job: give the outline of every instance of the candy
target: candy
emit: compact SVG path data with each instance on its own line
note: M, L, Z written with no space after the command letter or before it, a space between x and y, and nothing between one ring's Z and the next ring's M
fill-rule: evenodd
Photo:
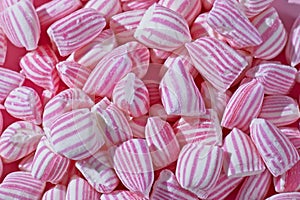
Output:
M267 170L265 170L265 171L259 174L247 177L246 178L238 192L236 199L238 200L251 199L264 199L269 188L271 184L272 178L272 177L269 171Z
M5 9L23 0L2 0L0 4L0 8L2 5L3 9ZM34 1L32 0L28 0L32 2Z
M107 20L108 20L114 15L121 12L122 11L120 1L118 0L90 0L85 4L84 8L92 8L96 10L98 12Z
M52 24L47 30L47 32L50 38L54 43L58 49L60 56L67 56L76 50L83 46L87 44L91 41L102 31L106 24L105 19L95 10L91 8L83 8L59 20ZM86 34L81 34L83 32Z
M159 0L158 4L167 8L169 8L180 14L185 18L189 25L193 22L197 15L198 16L200 14L202 6L201 3L201 1L195 0L182 0L184 1L178 0Z
M150 49L150 54L151 62L156 63L160 63L160 64L164 63L164 62L171 54L171 52L161 50L157 49Z
M24 171L31 172L32 166L33 161L35 152L32 153L25 157L19 162L18 167L21 171Z
M22 57L20 61L21 73L25 75L27 79L31 80L33 83L49 91L54 94L57 92L58 88L59 81L59 77L55 67L56 63L57 65L58 60L55 54L52 49L48 46L40 46L34 51L29 52Z
M148 117L149 116L145 115L137 118L132 118L129 122L130 130L131 128L134 137L141 138L145 138L145 128L147 121Z
M66 193L66 200L82 200L87 199L92 200L96 200L100 199L100 193L96 192L88 183L87 181L80 177L75 175L75 176L72 177L68 185Z
M181 117L174 125L174 131L181 148L185 145L189 143L199 143L199 142L210 145L222 145L222 132L219 121L217 117L216 112L213 110L208 110L208 113L199 117Z
M281 175L294 166L299 160L299 155L296 149L286 136L282 133L280 131L277 127L270 122L264 119L258 118L252 120L250 127L250 135L256 147L265 163L267 167L274 177Z
M82 6L82 4L80 0L53 0L51 1L46 3L38 7L36 10L39 20L40 24L43 28L48 26L54 22L70 14Z
M273 0L238 0L241 6L241 8L248 18L250 18L258 14L259 14L267 8L272 4Z
M296 20L295 20L291 29L285 51L286 58L288 62L293 67L300 63L300 36L299 38L300 32L300 16L298 16ZM300 5L300 2L299 3Z
M212 146L195 143L191 143L184 146L181 151L178 158L175 175L180 185L184 188L196 194L200 198L207 198L208 194L207 191L215 185L218 179L219 175L221 171L223 159L223 150L216 146Z
M124 2L121 0L122 4L122 7L123 11L137 10L143 9L147 9L152 5L158 1L159 0L148 0L146 1L142 0L138 0L124 1Z
M16 118L31 122L38 125L41 124L42 120L42 113L43 109L41 101L39 96L37 92L33 89L29 87L24 86L13 89L7 97L4 103L4 106L9 114Z
M0 27L0 65L3 65L6 59L7 49L7 40L5 35L2 29Z
M146 198L148 198L154 179L154 175L151 156L150 151L147 145L146 140L142 139L130 139L123 143L118 147L116 149L114 156L114 168L119 178L125 187L129 189L132 192L136 192L142 195Z
M31 171L31 173L33 177L42 181L49 182L56 184L60 182L67 173L68 171L68 167L71 161L67 158L57 154L54 151L46 137L42 137L37 147L33 161Z
M66 186L62 185L58 185L54 186L54 187L50 189L45 192L42 198L42 200L54 200L52 199L61 200L65 200L66 198Z
M67 112L56 118L50 128L50 140L53 145L54 150L58 153L70 159L77 160L83 159L89 157L100 149L104 144L104 139L103 132L104 122L97 118L101 118L98 116L96 117L94 113L90 112L88 108L83 108Z
M292 98L288 96L278 95L276 96L268 96L264 97L264 98L260 113L258 117L263 118L267 120L277 126L285 126L291 124L299 119L300 117L299 107L297 102Z
M198 90L192 77L186 69L182 62L179 62L174 64L172 68L168 69L168 70L162 79L159 87L162 103L168 115L198 116L205 112L205 106L199 90Z
M258 31L262 38L263 42L259 45L254 47L254 51L253 54L255 58L259 58L268 60L273 58L277 56L283 49L286 43L287 39L287 33L283 25L275 8L271 7L262 12L258 15L251 19L252 24L256 27Z
M36 49L40 38L40 26L38 17L34 7L30 0L22 0L17 3L11 6L6 8L0 15L0 19L2 26L2 28L8 39L17 47L25 47L28 51Z
M147 200L147 198L145 198L141 195L135 192L126 191L124 190L125 191L116 190L111 193L107 194L102 194L100 199L103 200L126 200L130 199L135 200Z
M153 186L153 190L151 194L150 199L155 200L168 200L172 199L191 200L198 200L198 197L194 194L187 190L182 188L177 181L175 176L172 171L168 170L165 170L161 171L159 176L157 180L155 182Z
M261 44L263 40L262 39L259 33L244 14L239 8L238 4L233 0L216 0L212 8L207 17L207 22L215 31L224 36L231 45L232 46L238 48L242 48L255 46Z
M250 176L258 174L264 171L265 167L263 161L260 156L260 155L252 141L250 137L240 130L235 128L225 137L223 146L224 154L224 158L223 165L225 173L230 177L239 177Z
M165 110L162 104L155 104L151 106L149 110L149 117L153 117L157 116L161 118L163 120L167 121L171 123L176 122L179 118L179 116L173 115L168 115Z
M233 49L225 43L214 38L207 37L203 37L198 39L191 43L187 43L186 47L191 57L192 62L196 68L204 78L208 80L215 88L223 92L227 90L238 77L248 64L246 60L241 56Z
M116 48L106 55L102 59L93 70L90 75L82 90L91 95L103 96L111 97L114 88L118 81L122 79L125 75L131 71L135 73L138 78L142 78L146 73L148 69L149 63L149 50L145 46L140 44L137 42L129 42ZM98 81L101 80L101 82Z
M44 134L42 129L38 126L32 123L24 121L19 121L11 124L4 130L0 138L0 154L6 163L13 162L19 159L24 157L32 152L36 149L39 142L39 141L43 135Z
M82 174L92 187L97 191L103 193L109 193L113 191L118 185L119 184L119 180L115 172L112 167L109 155L107 151L101 149L98 151L90 157L76 162L75 165L76 167Z
M96 38L84 46L72 53L67 59L69 61L74 61L90 69L94 69L94 68L102 58L116 47L117 45L116 39L114 34L112 30L111 29L107 29L103 31L102 31Z
M252 119L258 116L261 107L263 102L264 93L264 89L262 85L257 80L252 80L252 81L244 84L239 87L234 93L230 99L225 109L221 123L222 126L231 129L235 127L241 129L242 131L246 131L250 124ZM235 113L239 113L238 115Z
M88 68L83 66L80 64L73 61L61 61L63 62L59 62L56 66L58 73L61 79L68 87L73 88L82 88L88 78L91 71L92 70Z
M294 127L281 127L279 128L281 132L287 136L287 137L295 147L296 149L300 149L300 130L298 128Z
M13 199L32 200L38 200L41 198L46 184L43 182L39 180L35 179L31 176L30 172L26 172L16 171L18 172L13 172L9 174L5 177L3 181L0 185L0 198L3 199Z
M300 192L287 192L289 193L276 194L266 199L267 200L290 200L299 199L300 197Z
M148 118L147 123L145 129L145 137L151 154L154 170L155 170L166 167L167 166L173 162L177 160L180 150L179 145L172 128L170 124L168 122L164 121L158 117L152 117Z
M167 51L171 51L177 49L185 43L191 41L191 38L187 22L185 20L180 14L170 9L165 7L158 4L153 4L145 13L139 25L134 34L134 37L139 41L149 47L163 50Z

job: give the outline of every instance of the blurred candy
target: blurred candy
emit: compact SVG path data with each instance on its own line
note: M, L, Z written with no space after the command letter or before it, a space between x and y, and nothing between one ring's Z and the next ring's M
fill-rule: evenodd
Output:
M291 97L282 95L279 95L275 96L268 96L264 97L264 98L260 113L257 117L265 119L272 123L276 126L285 126L297 121L300 117L300 113L298 103Z
M67 112L55 119L50 128L50 140L53 145L54 150L58 153L70 159L76 160L80 160L89 157L99 150L105 143L103 134L104 122L98 121L99 115L97 118L94 113L90 112L88 108L83 108Z
M7 40L5 34L1 28L0 29L0 65L3 65L5 63L7 51Z
M52 199L59 200L65 200L66 198L66 186L64 185L58 185L60 184L56 185L52 188L51 188L45 192L41 200L54 200Z
M231 129L235 127L241 129L242 131L246 131L248 129L252 119L258 116L263 102L264 93L264 89L262 85L257 80L253 80L249 82L241 85L234 93L230 99L225 109L221 123L222 126Z
M261 13L263 11L271 5L274 0L238 0L239 4L240 2L241 9L246 15L249 18Z
M285 51L286 58L288 62L293 67L299 64L300 62L300 22L300 14L294 22L290 32L287 44ZM300 0L298 3L300 4Z
M255 175L260 173L264 171L265 167L263 162L258 151L255 146L250 137L240 130L235 127L225 138L223 146L224 154L224 159L223 163L224 171L229 177L242 177Z
M3 9L5 9L23 0L2 0L0 3L0 8L2 5ZM32 0L27 0L32 2L34 1Z
M253 54L255 58L259 58L268 60L273 58L277 56L283 49L285 46L287 39L287 33L281 20L275 8L271 7L270 7L251 19L252 24L256 27L264 42L259 45L254 47L254 51Z
M223 92L227 90L239 76L248 64L246 60L241 56L232 48L225 43L214 38L206 37L202 37L191 43L187 43L186 47L196 68L204 78L208 80L215 88Z
M167 51L171 51L176 49L184 45L184 43L191 41L191 38L188 25L184 18L178 13L170 9L155 3L150 7L148 9L145 13L137 29L134 34L134 37L139 41L149 47L163 50Z
M267 167L274 177L284 174L288 170L294 166L299 160L299 155L296 149L286 136L282 133L280 131L277 127L270 122L266 120L259 118L255 118L251 123L250 128L250 132L251 138L259 152Z
M21 0L13 5L8 7L1 13L0 18L0 23L4 32L9 40L17 47L25 47L28 51L36 49L40 38L41 31L38 17L34 7L32 1L28 0Z
M40 24L43 28L48 26L54 22L70 14L82 6L82 4L80 0L53 0L43 4L36 9L37 14L39 18Z
M150 197L151 200L168 200L172 199L189 200L198 200L197 196L191 192L181 187L172 171L168 170L164 170L162 171L161 171L159 176L155 182L153 186L153 190Z
M217 32L225 37L231 46L237 48L241 48L250 47L258 45L262 43L262 39L257 29L253 26L249 20L239 8L239 6L237 2L233 0L216 0L212 8L207 17L207 23Z
M125 187L129 189L132 192L136 192L142 195L149 199L149 195L154 179L154 175L151 156L150 151L146 143L146 140L142 139L130 139L120 145L116 149L114 156L114 168L119 178Z
M26 156L32 152L36 150L38 144L41 138L44 134L42 129L38 126L32 123L24 121L18 121L9 125L3 132L0 138L0 154L4 161L8 163L13 162L17 160Z
M71 53L87 44L95 38L102 31L106 24L105 19L95 10L91 8L84 8L74 12L67 16L55 22L48 28L47 32L50 38L54 43L58 49L60 56L67 56L71 54ZM83 32L86 34L81 34Z
M8 174L0 185L0 198L3 199L8 199L37 200L41 199L46 184L43 182L32 177L30 173L31 172L25 172L17 171Z
M98 12L107 20L108 20L114 15L121 12L122 11L120 1L118 0L90 0L85 4L84 8L92 8L96 10Z
M12 116L16 118L31 122L38 125L41 124L42 120L42 115L43 107L39 96L37 92L32 88L26 86L23 86L16 88L10 92L6 99L4 103L4 107L5 107L7 112Z
M222 168L223 156L223 150L216 146L205 145L196 143L192 143L184 146L181 151L178 158L176 170L176 177L180 185L184 188L194 193L200 198L207 198L209 189L216 185L219 176Z

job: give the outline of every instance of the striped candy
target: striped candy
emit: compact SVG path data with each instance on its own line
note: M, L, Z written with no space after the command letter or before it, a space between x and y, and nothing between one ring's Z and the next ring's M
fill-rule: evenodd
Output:
M63 114L72 110L83 108L89 108L93 106L94 104L93 100L86 94L81 90L76 88L72 88L63 91L58 94L54 97L45 105L43 115L43 127L45 131L50 129L50 127L56 119L57 118Z
M175 176L172 171L166 169L166 170L161 171L159 176L157 180L155 182L153 186L153 190L150 197L151 200L168 200L172 199L189 200L198 200L198 197L194 194L187 190L182 188L179 184Z
M28 0L22 0L17 3L11 6L6 8L2 13L1 11L0 19L2 26L2 28L8 39L17 47L25 47L28 51L36 49L40 38L41 31L38 17L34 7L32 1Z
M106 97L103 98L97 103L91 107L91 111L97 113L102 114L105 109L106 111L106 107L107 109L110 104L111 106L111 101Z
M61 56L67 56L76 50L83 46L87 44L91 41L102 31L106 24L104 17L99 13L95 10L91 8L84 8L76 11L52 24L47 30L49 36L52 41L56 46ZM81 34L84 32L86 34Z
M288 3L300 4L300 1L298 0L288 0Z
M54 200L52 199L59 200L65 200L66 198L66 186L64 185L56 185L52 188L51 188L44 193L42 199L43 200Z
M204 145L196 143L192 143L184 146L181 151L178 158L175 175L180 185L184 188L196 194L200 198L207 198L208 194L207 191L213 187L216 183L218 179L219 175L221 171L223 159L223 151L220 147L214 146Z
M110 27L113 31L115 34L119 44L124 44L127 42L131 41L135 41L135 39L133 36L145 12L144 8L139 10L133 10L120 13L113 16L110 20Z
M19 159L24 157L29 154L35 150L39 142L39 141L43 135L43 130L38 126L32 123L24 121L18 121L11 124L5 129L0 138L0 153L1 157L6 161L4 162L13 162Z
M113 191L118 185L119 184L119 180L110 162L110 160L108 152L104 150L99 150L94 154L90 157L76 162L75 165L76 167L82 174L92 187L97 191L101 193L109 193Z
M104 96L111 97L114 88L118 81L131 71L135 73L138 78L142 78L146 73L148 69L149 63L149 51L147 47L137 42L129 42L116 48L106 55L102 59L93 70L83 88L83 91L91 95L95 95L99 96L104 97Z
M276 194L264 200L293 200L300 199L300 192L287 192L289 193Z
M46 137L42 137L37 147L33 161L31 171L32 176L35 178L45 182L50 182L54 184L56 184L60 182L64 177L67 174L70 161L68 158L62 156L55 153L51 146Z
M94 113L90 112L88 108L83 108L67 112L55 119L50 128L50 139L54 149L56 152L70 159L77 160L86 158L90 156L96 152L104 145L104 140L103 131L104 124L100 122L97 118Z
M221 123L221 126L231 129L235 127L241 129L242 131L246 131L250 124L252 119L258 116L261 107L263 102L264 94L264 89L262 85L257 80L253 80L249 82L241 85L234 93L230 99L225 109Z
M145 127L147 122L148 116L149 115L145 115L137 118L133 118L128 122L131 129L134 137L139 138L145 138Z
M274 96L268 96L264 97L264 98L260 113L258 116L259 118L263 118L274 124L276 126L283 126L291 124L299 119L300 117L299 107L297 102L291 97L282 95L278 95Z
M0 177L2 177L3 173L3 162L1 158L0 159Z
M121 12L122 11L120 1L118 0L90 0L85 4L84 8L92 8L96 10L98 12L107 20L109 20L112 16Z
M12 90L22 85L25 79L25 78L23 75L12 70L7 69L2 67L0 67L0 78L1 76L0 83L0 102L2 102Z
M294 166L299 160L299 155L296 149L286 136L282 133L280 131L277 127L270 122L264 119L256 118L251 122L250 129L250 136L258 150L267 167L274 177L281 175Z
M161 118L161 119L170 123L172 123L176 122L179 118L179 116L173 115L168 115L165 110L162 104L158 103L160 104L154 104L150 107L149 112L149 117L153 117L157 116Z
M177 160L180 150L180 148L177 140L173 130L170 124L167 122L163 120L158 117L149 117L145 128L145 137L151 154L154 170L157 170L165 167Z
M208 112L204 115L199 116L201 117L181 117L174 125L174 131L181 148L185 145L191 143L197 143L201 142L202 144L213 145L221 145L222 143L222 131L220 125L219 120L215 111L213 110L207 110Z
M239 4L240 2L241 9L246 15L246 16L250 18L258 14L259 14L267 8L272 4L273 0L238 0Z
M195 18L200 14L202 6L201 3L201 1L197 0L159 0L158 4L167 8L169 8L182 15L188 23L190 25L191 25Z
M223 92L230 88L233 83L239 76L248 64L246 60L233 49L225 43L214 38L207 37L203 37L198 39L191 43L187 43L186 47L190 55L191 59L193 63L196 68L204 78L208 80L215 88Z
M159 0L146 0L148 1L140 0L136 0L126 1L122 2L122 0L121 1L122 3L122 8L124 12L133 10L147 9L151 6Z
M286 58L289 64L294 67L300 63L300 36L299 38L300 32L300 16L298 16L294 22L290 32L289 35L288 41L286 46L285 53ZM300 2L299 3L300 5Z
M275 57L282 51L285 46L287 39L287 33L281 20L280 19L278 14L274 7L270 7L262 12L258 15L251 19L252 24L256 27L258 31L262 38L263 42L259 45L254 47L254 51L253 54L255 58L259 58L269 60L267 59L271 59Z
M268 170L266 170L260 174L247 177L246 178L238 192L236 199L237 200L254 199L264 199L265 196L271 184L272 178L272 176Z
M80 0L53 0L51 1L43 4L36 9L37 14L40 22L41 27L46 27L53 23L54 22L70 14L82 6L82 4Z
M260 155L252 141L250 137L240 130L235 127L226 137L224 141L223 147L224 153L224 160L223 165L225 173L230 177L239 177L250 176L258 174L264 171L265 167L263 161L260 156Z
M239 48L251 47L258 45L262 43L262 39L257 29L253 26L249 20L239 8L238 3L233 0L216 0L212 8L207 17L207 23L217 32L225 37L232 47Z
M76 62L72 61L61 61L63 62L59 62L56 66L58 73L62 81L70 88L82 88L84 85L90 74L92 70Z
M269 62L265 62L263 63L258 65L250 69L246 72L246 76L252 78L256 78L259 82L263 84L265 94L272 94L270 95L279 94L288 94L295 82L295 79L297 71L296 69L287 65L285 65L278 63Z
M291 192L300 190L300 178L299 180L300 172L300 162L297 162L293 167L283 174L277 177L275 177L273 178L273 182L275 187L275 191L280 193L281 192Z
M22 57L20 61L21 73L25 75L27 79L31 80L33 83L51 92L51 93L55 93L58 89L59 81L59 77L55 67L56 63L57 65L58 60L55 54L52 49L48 46L39 46L35 51L29 52Z
M69 183L67 187L66 196L66 200L87 200L85 199L92 200L96 200L100 199L100 193L96 192L89 184L86 180L78 176L74 175Z
M191 38L188 25L184 18L178 13L170 9L155 3L146 11L137 29L134 34L134 37L139 41L147 46L147 47L159 49L167 51L171 51L176 49L183 45L187 42L191 42Z
M139 78L138 79L134 73L129 73L122 78L115 86L112 95L112 99L113 101L119 109L133 117L139 117L147 113L149 109L150 105L149 94L147 89L144 83Z
M19 162L18 167L21 171L24 171L31 172L32 166L33 161L35 152L32 153L25 157Z
M21 86L11 91L10 93L7 97L4 103L4 107L5 107L7 112L12 116L16 118L31 122L38 125L41 124L42 120L42 113L43 109L41 101L39 96L37 92L32 88L25 86Z
M129 189L132 192L136 192L142 194L145 198L149 198L149 194L154 180L154 175L151 157L150 152L147 145L146 140L142 139L130 139L123 143L118 147L116 148L113 160L114 160L114 168L119 178L125 187Z
M222 173L221 173L219 177L215 186L208 190L208 194L207 199L212 200L219 200L224 199L245 179L241 177L228 177L226 174Z
M116 190L111 193L107 194L102 194L100 199L103 200L134 200L147 200L147 198L145 198L141 195L135 192L133 192L125 190Z
M168 115L172 115L195 116L199 116L205 112L205 107L204 102L198 89L191 75L185 68L184 64L181 62L177 62L170 68L168 70L162 79L159 87L162 103Z
M106 146L108 147L116 145L120 145L121 143L126 141L132 138L133 137L131 129L125 115L124 114L115 104L110 104L105 110L100 107L96 110L93 112L101 118L101 123L102 123L106 124L102 127L104 132L106 142Z
M151 62L154 63L159 63L161 64L165 62L165 61L172 53L167 51L156 49L150 49L150 54Z
M103 31L102 31L96 38L84 46L80 48L71 54L67 59L69 61L74 61L90 69L94 69L94 68L102 58L116 47L117 45L116 39L114 34L112 30L111 29L107 29Z
M5 9L23 0L2 0L0 3L0 8L2 6L3 9ZM33 0L29 0L32 2L33 2Z
M7 49L7 40L5 34L2 29L1 27L0 30L0 65L3 65L6 59Z
M3 199L10 199L31 200L38 200L41 198L46 184L43 182L39 180L35 179L31 176L30 172L25 172L17 171L8 174L0 185L0 198Z
M296 149L300 149L300 132L299 128L293 127L281 127L279 128L281 132L287 136L287 137L295 147Z

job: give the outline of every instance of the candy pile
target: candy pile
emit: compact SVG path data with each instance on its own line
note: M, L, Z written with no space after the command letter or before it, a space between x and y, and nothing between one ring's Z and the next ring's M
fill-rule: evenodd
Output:
M273 4L273 0L91 0L87 1L71 0L34 1L30 0L0 0L0 86L1 118L0 155L0 173L2 177L0 185L0 199L45 200L147 200L236 199L240 200L253 199L300 199L300 132L299 128L300 36L300 14L288 33ZM20 58L16 58L20 67L13 71L7 63L10 45L27 50ZM14 164L19 166L15 171L8 168ZM5 121L13 117L10 124ZM300 4L299 0L289 2Z

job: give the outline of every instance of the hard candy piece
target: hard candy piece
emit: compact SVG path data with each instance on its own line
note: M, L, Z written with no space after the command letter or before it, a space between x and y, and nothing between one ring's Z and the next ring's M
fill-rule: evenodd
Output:
M1 28L0 29L0 65L3 65L6 59L7 49L7 39L5 35L5 34Z
M121 12L122 11L121 6L121 4L119 0L90 0L85 4L84 8L92 8L96 10L98 12L107 20L109 20L112 16Z
M270 7L273 1L274 0L238 0L239 4L240 2L241 9L246 15L249 19L250 18L254 16L259 14L269 7Z
M66 198L66 186L64 185L57 185L53 187L46 191L43 195L42 200L54 200L52 199L61 200L65 200Z
M300 63L300 23L300 16L298 16L296 20L295 20L291 29L285 51L285 55L287 60L290 65L294 67ZM300 5L300 2L298 2L299 3Z
M100 199L103 200L126 200L130 199L135 200L147 200L147 198L145 198L141 195L135 192L133 192L126 190L117 190L107 194L102 194Z
M286 192L288 193L276 194L266 199L267 200L284 200L299 199L300 197L300 192Z
M287 137L295 147L296 149L300 149L300 132L299 128L295 127L279 127L280 131L287 136Z
M121 0L122 4L122 8L124 12L133 10L147 9L152 5L158 1L159 0L146 0L148 1L141 0L137 0L123 1Z

